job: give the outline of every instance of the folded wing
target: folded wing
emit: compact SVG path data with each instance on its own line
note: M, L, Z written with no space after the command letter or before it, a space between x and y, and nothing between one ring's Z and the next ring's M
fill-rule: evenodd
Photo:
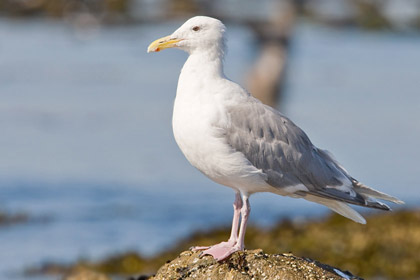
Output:
M227 142L231 147L240 152L256 167L264 172L267 176L267 183L276 188L291 190L296 190L294 194L326 205L333 201L348 203L385 210L391 209L374 198L384 199L397 203L403 203L400 200L367 187L350 176L347 172L333 157L329 152L319 149L313 145L307 135L289 119L270 107L263 104L254 98L252 102L248 102L229 108L230 121L226 131ZM302 184L307 189L302 191Z

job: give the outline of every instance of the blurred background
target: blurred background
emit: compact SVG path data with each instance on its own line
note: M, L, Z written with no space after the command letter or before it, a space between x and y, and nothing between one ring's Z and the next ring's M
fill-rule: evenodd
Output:
M212 182L190 166L177 147L172 135L171 122L172 108L179 73L187 54L172 49L156 54L146 54L147 45L156 39L170 34L190 16L207 15L219 18L227 25L228 51L225 62L225 74L266 103L279 109L307 132L315 145L330 150L353 176L366 184L404 200L408 209L418 207L420 200L420 150L418 146L420 132L420 0L310 0L290 1L124 0L0 0L0 279L57 279L57 276L28 275L29 269L50 262L69 264L81 259L97 260L116 253L133 251L146 257L161 252L195 231L230 225L234 192ZM251 198L253 209L250 222L259 227L268 227L285 218L293 221L323 217L330 210L309 202L267 194L257 194ZM358 209L365 214L375 212Z

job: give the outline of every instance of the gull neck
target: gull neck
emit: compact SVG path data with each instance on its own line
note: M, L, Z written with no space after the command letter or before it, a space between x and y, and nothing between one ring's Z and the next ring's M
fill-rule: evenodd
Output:
M187 74L191 77L204 77L211 78L209 77L220 78L224 78L223 67L223 53L219 51L212 49L202 51L195 51L191 53L186 61L182 70L181 74Z

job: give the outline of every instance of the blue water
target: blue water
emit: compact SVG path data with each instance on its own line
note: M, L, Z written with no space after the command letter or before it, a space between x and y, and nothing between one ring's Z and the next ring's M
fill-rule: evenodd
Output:
M169 50L156 54L145 54L146 46L158 37L170 34L181 22L171 22L163 25L103 28L84 34L68 25L49 22L0 21L0 211L29 213L33 219L29 223L0 228L0 279L17 279L23 268L50 261L71 262L81 257L97 259L112 253L134 250L147 255L155 253L195 230L204 230L217 225L229 225L232 213L233 192L210 181L188 164L174 142L171 130L171 112L178 74L187 55L179 51ZM329 29L317 26L301 25L296 30L293 40L284 102L278 106L309 134L314 143L333 152L350 173L365 183L406 200L409 205L416 206L420 201L420 173L418 140L420 136L420 36ZM294 218L319 216L329 211L322 207L308 202L266 194L258 194L251 198L252 208L251 222L265 226L285 217ZM225 71L228 77L243 84L244 77L256 54L255 43L251 32L239 26L228 26L228 51Z

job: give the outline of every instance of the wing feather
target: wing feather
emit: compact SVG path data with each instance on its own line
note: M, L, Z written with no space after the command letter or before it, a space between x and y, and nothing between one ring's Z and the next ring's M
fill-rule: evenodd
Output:
M353 186L353 179L347 172L333 157L329 152L315 147L311 142L306 133L285 116L272 108L263 104L254 98L250 101L230 107L228 111L230 119L225 136L229 145L236 150L243 153L253 165L267 174L267 183L276 188L286 188L292 186L304 185L308 189L307 193L299 189L298 194L302 196L311 195L317 197L345 202L370 207L389 210L389 207L354 191Z
M258 168L269 174L268 179L275 187L286 187L292 184L304 184L314 189L329 186L338 186L343 183L339 180L346 177L333 162L329 162L318 150L311 142L306 134L289 119L273 109L259 102L255 101L250 103L245 103L241 105L229 108L230 121L230 125L227 129L226 135L228 144L232 146L235 150L242 152L251 163ZM286 180L280 180L285 176L289 178Z

